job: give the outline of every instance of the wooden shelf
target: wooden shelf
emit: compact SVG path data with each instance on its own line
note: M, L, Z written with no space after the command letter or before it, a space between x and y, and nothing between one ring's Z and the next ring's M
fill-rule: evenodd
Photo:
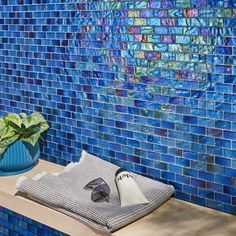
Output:
M171 199L156 210L150 214L135 222L111 234L102 233L93 229L81 222L68 216L42 205L17 195L15 184L20 175L15 175L17 176L0 177L0 205L18 213L70 235L75 236L79 236L83 235L90 236L102 235L121 236L168 236L172 235L179 236L195 236L199 235L204 236L236 236L236 217L231 215L188 203L175 199ZM37 166L32 170L21 175L32 176L43 171L50 173L57 172L63 169L64 167L46 161L40 160Z

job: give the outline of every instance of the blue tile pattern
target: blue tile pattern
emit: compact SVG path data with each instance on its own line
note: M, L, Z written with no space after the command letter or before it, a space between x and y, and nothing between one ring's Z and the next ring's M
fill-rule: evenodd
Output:
M104 0L60 0L0 0L0 116L10 112L28 112L36 110L43 113L51 127L46 136L42 154L43 159L64 165L72 161L77 161L82 149L86 150L114 163L162 181L172 184L176 187L175 197L230 213L236 214L236 69L236 1L230 0L124 0L120 1Z
M61 232L42 224L31 219L21 215L6 208L4 208L0 206L0 235L3 236L20 236L24 235L31 236L39 236L43 235L52 236L66 236L67 234Z

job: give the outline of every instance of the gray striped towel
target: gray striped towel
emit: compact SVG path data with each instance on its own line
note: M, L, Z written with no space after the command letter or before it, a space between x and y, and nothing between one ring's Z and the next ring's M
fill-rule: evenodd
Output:
M119 167L96 157L83 151L82 154L81 161L77 163L71 163L60 173L51 174L43 173L32 178L24 177L20 177L17 182L17 187L20 192L26 193L29 198L70 216L80 220L97 229L108 232L112 232L148 214L170 198L174 191L173 186L164 184L160 182L142 176L137 174L132 174L141 189L149 201L149 203L124 207L121 207L117 191L114 180L115 173ZM99 177L103 178L107 183L111 190L109 202L95 203L91 201L91 191L84 190L83 187L92 180Z

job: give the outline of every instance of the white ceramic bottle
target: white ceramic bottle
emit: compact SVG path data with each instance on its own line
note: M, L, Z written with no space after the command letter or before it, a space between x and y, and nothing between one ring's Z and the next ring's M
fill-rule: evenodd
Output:
M139 187L132 175L129 171L123 168L119 168L121 169L118 169L115 175L115 180L120 199L121 205L121 207L134 205L139 204L145 204L149 203L149 202Z

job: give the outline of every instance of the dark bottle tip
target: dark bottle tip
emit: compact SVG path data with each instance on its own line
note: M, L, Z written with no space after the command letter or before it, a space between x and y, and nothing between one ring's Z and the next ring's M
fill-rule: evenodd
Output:
M115 176L116 178L117 176L118 175L122 172L125 171L129 171L125 168L120 168L116 171Z

